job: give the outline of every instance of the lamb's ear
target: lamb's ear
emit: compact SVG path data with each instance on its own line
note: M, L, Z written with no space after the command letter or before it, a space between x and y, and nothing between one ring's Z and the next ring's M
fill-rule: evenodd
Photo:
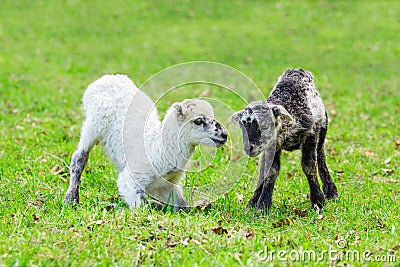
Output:
M293 121L293 119L291 115L289 113L284 107L280 105L277 105L272 107L272 111L275 117L281 117L285 118L289 121Z
M183 107L182 107L181 103L174 103L172 107L175 110L178 121L184 121L187 115L187 113Z
M236 123L240 120L240 115L242 111L238 111L240 112L236 112L232 114L230 118L231 122L235 124Z

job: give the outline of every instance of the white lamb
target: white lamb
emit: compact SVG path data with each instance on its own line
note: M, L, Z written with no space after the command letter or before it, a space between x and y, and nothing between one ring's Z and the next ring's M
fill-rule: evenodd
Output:
M186 209L187 205L182 194L180 179L196 145L201 144L217 147L221 146L227 141L227 132L214 118L213 109L208 102L198 99L188 99L180 103L174 103L166 113L164 120L160 122L157 112L151 99L136 87L132 81L125 75L105 75L88 86L83 98L83 103L86 119L83 124L80 141L76 150L72 156L70 167L70 183L63 203L79 203L79 188L81 175L90 152L95 144L99 144L103 146L107 155L117 168L119 173L117 184L120 194L132 209L139 206L144 202L142 198L146 192L152 197L163 203Z

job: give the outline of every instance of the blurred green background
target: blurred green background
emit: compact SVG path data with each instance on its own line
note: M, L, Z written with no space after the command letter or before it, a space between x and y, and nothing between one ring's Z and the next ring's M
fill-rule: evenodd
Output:
M372 251L373 255L395 255L399 258L399 218L400 75L400 5L395 1L71 1L17 1L1 0L0 8L0 265L189 265L263 265L257 258L257 251L265 249L312 249L319 252L330 247L337 248L337 239L346 239L349 249ZM244 208L254 189L252 183L256 178L256 160L251 160L241 180L230 192L206 209L193 211L188 214L176 214L143 208L132 212L117 196L115 171L98 147L93 151L84 175L82 186L82 205L76 208L64 207L61 202L68 184L68 163L79 138L79 132L82 121L81 98L87 85L105 73L125 73L139 86L152 75L175 64L197 60L216 61L233 67L249 76L267 96L280 74L287 68L301 67L312 72L331 119L326 145L328 166L341 194L338 202L328 204L323 214L318 215L309 208L308 186L300 166L300 153L283 154L281 174L275 187L273 207L269 216L265 218L244 213ZM231 160L220 151L218 161L200 177L208 181ZM358 261L345 260L327 261L322 264L353 264ZM242 107L235 101L225 99L238 109ZM197 88L200 93L211 88ZM275 259L274 264L282 263Z

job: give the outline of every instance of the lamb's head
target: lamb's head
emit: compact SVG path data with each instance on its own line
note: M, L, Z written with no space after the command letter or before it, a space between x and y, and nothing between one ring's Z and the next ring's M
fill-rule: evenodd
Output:
M311 72L303 70L304 69L299 68L295 68L293 69L289 69L284 72L278 79L278 83L279 82L283 80L289 80L302 81L306 83L312 83L314 79L314 78Z
M179 127L179 138L184 138L186 143L194 146L200 144L216 147L222 146L227 140L227 132L214 118L214 114L212 106L206 101L199 99L188 99L182 102L173 104L170 113L172 113Z
M267 149L275 149L276 143L277 134L281 125L281 119L284 117L290 121L293 120L291 116L283 106L271 104L266 102L254 102L249 104L246 108L235 113L231 117L231 121L240 125L242 131L244 148L246 154L252 157L259 155L262 152Z

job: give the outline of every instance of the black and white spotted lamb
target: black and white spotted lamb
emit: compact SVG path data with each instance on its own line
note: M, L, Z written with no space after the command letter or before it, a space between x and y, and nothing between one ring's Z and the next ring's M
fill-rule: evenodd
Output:
M250 103L246 108L233 114L231 118L233 123L239 123L243 134L244 152L252 158L263 152L260 162L260 173L257 187L246 208L254 208L264 213L268 212L272 203L272 195L275 182L280 170L280 156L282 150L290 151L301 149L302 153L302 168L307 178L310 189L310 197L312 205L318 211L324 206L325 199L334 199L338 197L337 189L331 178L325 161L324 142L328 127L328 117L322 100L315 87L312 74L300 68L286 70L281 76L266 101ZM323 184L323 193L320 187L317 176L318 171Z

